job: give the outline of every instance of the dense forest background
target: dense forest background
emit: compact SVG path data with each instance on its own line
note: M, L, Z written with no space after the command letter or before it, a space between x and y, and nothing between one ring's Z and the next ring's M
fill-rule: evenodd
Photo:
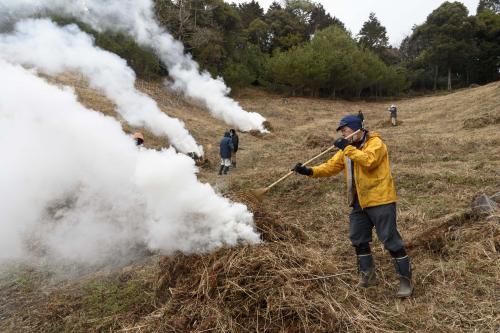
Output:
M500 80L500 0L480 0L475 17L471 15L461 2L445 2L429 14L425 22L415 26L398 48L389 45L386 29L372 12L359 32L348 32L341 21L327 13L321 4L308 0L286 0L273 3L266 12L255 0L239 5L226 3L221 0L155 0L155 11L159 23L184 44L186 50L199 63L202 70L207 70L214 76L221 76L232 89L253 86L295 96L300 95L349 98L374 98L404 94L424 93L433 90L458 88ZM77 22L85 30L95 36L97 45L123 57L142 79L156 79L169 73L151 50L142 48L124 35L108 32L98 33L89 27ZM56 21L62 24L74 21L55 17Z

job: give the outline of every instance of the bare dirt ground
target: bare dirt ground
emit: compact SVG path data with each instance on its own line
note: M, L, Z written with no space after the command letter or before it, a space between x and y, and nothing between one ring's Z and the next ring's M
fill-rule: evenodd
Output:
M52 281L54 273L46 268L19 266L0 277L0 332L113 331L136 332L500 332L500 241L499 216L479 217L471 214L469 207L473 198L482 193L492 196L500 192L500 82L448 94L395 101L371 102L353 102L300 98L285 98L254 90L241 91L235 97L247 111L260 112L269 122L274 130L263 137L241 132L237 167L224 176L217 176L218 142L229 126L210 116L205 109L174 94L165 92L158 83L139 82L138 87L156 99L164 112L181 119L198 142L203 145L209 162L199 169L199 179L212 185L224 195L247 204L254 213L256 225L263 238L262 245L224 248L209 254L195 255L154 256L120 270L88 274L76 280ZM398 192L398 222L400 231L407 242L414 269L415 294L410 300L395 299L396 279L390 258L376 238L373 244L379 284L366 290L359 290L354 286L357 279L356 260L348 239L348 208L345 202L343 177L315 180L294 175L271 190L260 204L248 194L250 190L268 185L287 172L297 162L306 160L331 145L339 118L363 110L367 129L379 132L389 148L392 170ZM89 107L115 117L112 104L73 76L59 77L58 82L75 86L82 102ZM399 127L389 126L387 107L394 102L398 107ZM157 149L166 146L167 142L146 132L146 146ZM124 131L136 130L124 124Z

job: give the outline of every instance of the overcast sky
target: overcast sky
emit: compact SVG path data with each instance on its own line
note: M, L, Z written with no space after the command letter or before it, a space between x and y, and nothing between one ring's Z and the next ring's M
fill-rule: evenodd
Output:
M341 20L351 32L355 35L359 32L363 24L368 18L370 12L374 12L382 25L386 27L390 43L398 47L403 38L411 33L411 29L414 24L420 24L424 22L429 14L441 4L446 1L440 0L312 0L317 3L321 3L327 12ZM469 11L469 15L475 15L479 0L463 0L459 2L465 4ZM266 11L273 0L257 0ZM250 2L250 0L223 0L229 3L233 2L238 3Z

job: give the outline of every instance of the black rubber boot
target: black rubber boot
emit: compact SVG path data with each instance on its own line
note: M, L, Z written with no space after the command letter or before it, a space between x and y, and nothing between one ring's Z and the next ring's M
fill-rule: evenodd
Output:
M224 168L224 165L221 165L218 173L219 175L223 175L222 174Z
M399 289L396 294L397 297L404 298L410 297L412 293L413 289L411 278L411 266L410 261L408 255L400 258L393 258L394 264L395 269L400 281Z
M224 172L223 172L226 176L229 169L229 167L228 166L224 166Z
M360 275L360 280L358 286L366 288L376 283L376 279L375 268L373 258L371 254L366 254L362 255L357 255Z

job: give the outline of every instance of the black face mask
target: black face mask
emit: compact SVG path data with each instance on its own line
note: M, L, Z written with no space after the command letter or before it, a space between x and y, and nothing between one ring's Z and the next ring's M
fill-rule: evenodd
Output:
M142 141L144 140L140 138L136 138L135 141L136 141L136 145L138 146L142 145L144 141Z

